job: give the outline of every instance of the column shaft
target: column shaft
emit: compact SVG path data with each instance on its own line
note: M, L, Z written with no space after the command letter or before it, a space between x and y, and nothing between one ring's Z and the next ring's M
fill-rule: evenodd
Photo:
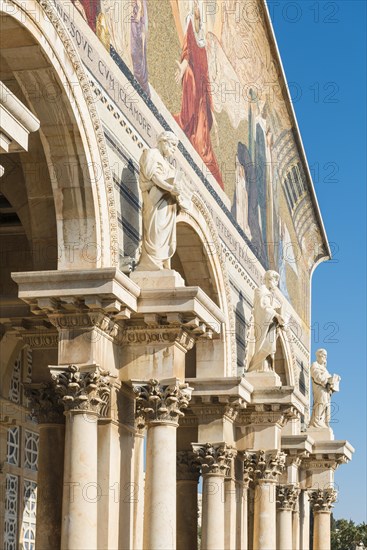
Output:
M298 510L295 510L292 515L292 528L293 550L300 550L300 515Z
M303 490L300 495L300 510L299 514L300 518L300 550L309 550L310 532L310 505L308 496L307 491Z
M66 413L65 461L64 466L64 482L62 520L62 531L61 546L62 550L91 550L97 548L97 506L98 502L97 469L97 414L73 410Z
M173 424L153 423L148 426L147 442L146 475L144 511L144 529L143 546L144 550L175 550L176 546L176 430L177 426Z
M64 425L60 424L40 424L39 429L39 445L38 468L37 493L37 515L36 546L38 550L47 550L51 548L60 548L61 534L62 504L63 480L63 465L65 432Z
M313 546L315 550L330 550L331 540L330 526L331 520L331 515L329 511L319 511L314 513L314 529Z
M224 510L224 475L219 475L207 473L203 475L203 492L202 515L202 550L223 550L225 547L225 533Z
M292 511L289 509L278 509L277 534L277 550L292 550Z
M248 494L249 492L248 487L245 483L243 488L242 509L241 541L240 550L248 550Z
M259 480L256 486L255 491L254 516L254 529L253 550L271 550L276 548L276 499L275 492L276 486L274 482L266 480Z
M177 550L194 550L197 548L198 536L198 481L190 478L189 480L177 480Z

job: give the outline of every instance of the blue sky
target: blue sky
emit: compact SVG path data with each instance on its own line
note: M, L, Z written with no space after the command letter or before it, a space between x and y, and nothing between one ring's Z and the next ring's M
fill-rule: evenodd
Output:
M334 511L335 517L351 519L357 522L366 521L366 315L366 134L365 130L366 114L366 31L366 0L314 1L303 0L296 2L281 0L268 1L268 5L288 82L294 99L294 105L328 237L334 252L334 260L320 265L313 276L312 317L313 334L312 351L322 346L328 350L328 370L342 375L341 392L334 397L333 426L335 439L348 439L356 449L352 462L339 468L335 478L341 495Z

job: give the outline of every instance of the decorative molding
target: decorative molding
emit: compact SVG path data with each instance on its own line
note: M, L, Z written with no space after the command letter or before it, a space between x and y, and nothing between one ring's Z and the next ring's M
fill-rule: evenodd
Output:
M109 216L109 226L107 230L109 232L111 255L111 265L118 267L119 258L118 251L118 228L117 213L115 205L114 186L106 144L102 125L95 104L95 99L92 92L89 79L83 64L74 44L66 27L51 0L37 0L44 13L41 15L47 16L62 42L68 57L72 64L80 85L89 113L97 141L99 154L102 165L103 177L103 183L98 172L99 167L93 164L94 178L95 178L100 220L101 241L103 244L104 238L104 218L101 200L101 193L105 188L107 192L106 203ZM90 151L92 146L87 130L85 127L85 133ZM79 109L79 115L84 127L85 125L82 114ZM105 249L102 245L102 254ZM69 93L73 94L72 88ZM30 12L26 15L30 17Z
M301 418L298 410L294 407L277 405L275 406L255 405L255 410L248 410L241 412L239 424L246 426L254 424L276 424L281 428L283 428L289 420Z
M278 485L276 488L276 498L277 508L280 510L294 511L298 502L298 498L300 493L300 489L294 485L291 484L287 485Z
M198 461L201 466L202 474L218 475L229 476L231 464L237 453L234 448L224 443L214 444L209 443L203 444L192 444L193 451Z
M337 492L334 488L328 487L330 488L313 490L308 491L309 501L314 514L321 512L326 512L330 513L332 509L334 504L337 500Z
M24 386L25 394L30 403L29 402L32 416L35 417L39 424L46 424L50 423L55 424L63 424L65 420L63 412L65 410L60 402L60 396L56 393L54 385L51 382L46 384L25 384Z
M50 331L39 331L34 333L24 332L20 333L25 343L32 349L53 349L58 347L58 334Z
M169 344L176 343L182 346L187 351L191 350L195 343L195 338L179 326L166 326L148 327L141 326L137 327L127 327L123 334L122 343L124 345L134 345Z
M192 389L188 384L177 381L175 384L165 385L161 384L158 380L152 379L144 385L133 387L136 394L136 412L137 426L140 430L146 424L161 424L161 423L178 425L178 419L184 415L181 409L187 409L191 397Z
M79 366L71 365L64 370L62 367L51 368L51 374L55 390L64 406L65 411L80 411L91 412L99 414L103 406L104 409L109 400L111 383L108 372L97 367L81 369Z
M200 464L194 452L192 451L177 451L177 480L187 480L198 481L200 474Z
M124 329L109 316L102 312L96 312L80 311L73 313L57 313L49 314L48 317L50 321L58 330L67 329L89 330L94 328L98 329L107 337L118 343L122 343L124 336L123 337Z
M284 471L286 464L286 453L279 451L269 451L261 450L259 451L248 451L246 459L251 464L251 468L253 468L253 478L255 482L263 481L270 482L278 482L280 474Z

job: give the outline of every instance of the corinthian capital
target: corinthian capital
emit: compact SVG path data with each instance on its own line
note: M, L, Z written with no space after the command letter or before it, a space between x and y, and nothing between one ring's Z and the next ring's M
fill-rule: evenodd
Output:
M193 450L201 467L203 475L204 474L222 475L227 476L229 473L232 459L236 456L236 450L230 446L229 446L224 443L213 444L208 443L204 444L193 444Z
M308 494L309 494L309 498L311 507L314 513L321 512L331 512L333 506L337 499L337 491L333 488L330 487L325 489L310 490Z
M286 460L286 454L280 451L275 450L273 451L267 451L261 450L259 451L249 451L247 460L251 463L251 468L253 468L253 475L254 481L269 481L278 482L279 476L285 468Z
M198 481L200 473L200 464L196 456L193 451L177 451L177 480L191 480Z
M97 367L83 369L77 366L71 365L65 369L61 367L55 367L51 369L51 373L56 393L58 394L60 402L63 404L66 411L75 410L90 412L100 413L102 407L108 403L110 392L110 382L109 373Z
M295 485L281 485L277 486L276 501L279 510L284 510L293 511L297 502L300 491Z
M50 423L55 424L60 424L64 423L63 407L60 403L59 397L51 383L46 384L28 384L24 386L25 394L30 403L32 414L40 424Z
M178 425L178 421L184 414L181 410L187 408L191 397L192 389L188 384L177 381L173 384L161 384L158 380L152 379L146 384L133 388L136 395L136 414L138 427L142 427L147 423L168 423Z

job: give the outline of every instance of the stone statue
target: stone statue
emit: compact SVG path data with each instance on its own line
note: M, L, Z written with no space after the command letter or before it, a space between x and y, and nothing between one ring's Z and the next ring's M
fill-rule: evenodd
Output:
M266 372L274 370L274 361L276 349L276 343L279 329L283 327L285 322L281 312L281 304L275 296L275 291L279 282L279 274L273 270L269 270L265 273L264 280L264 284L259 287L255 292L253 311L253 321L250 328L248 350L248 357L247 361L248 367L247 372Z
M156 148L144 150L140 160L140 173L139 182L143 200L143 234L142 251L137 271L156 271L170 268L171 259L176 250L176 219L178 208L189 210L191 202L191 195L188 189L184 187L182 172L176 170L168 161L168 157L172 157L177 150L178 140L174 133L166 131L159 135Z
M330 397L333 392L339 391L339 386L340 376L336 375L331 375L326 368L327 358L327 353L325 349L320 349L316 351L316 361L312 364L310 372L312 380L313 398L313 409L309 427L316 428L328 428L330 424Z

